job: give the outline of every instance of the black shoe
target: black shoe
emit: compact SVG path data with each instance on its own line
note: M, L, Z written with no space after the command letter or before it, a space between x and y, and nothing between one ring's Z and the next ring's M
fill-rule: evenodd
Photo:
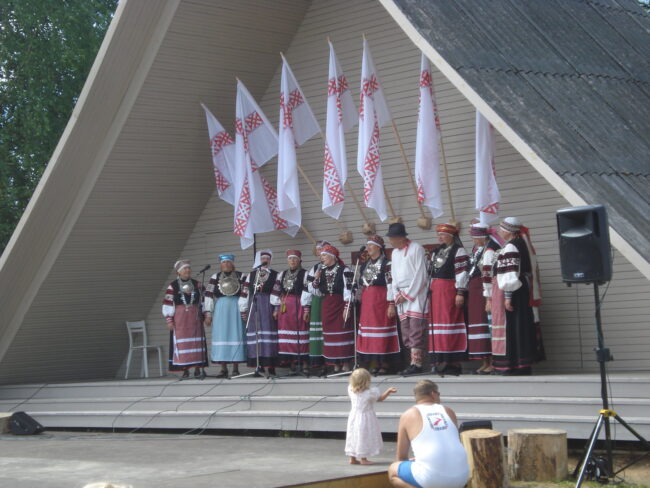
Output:
M194 372L194 378L202 380L205 379L206 375L205 370L204 372L203 368L196 368Z
M261 368L257 368L252 376L255 377L260 377L264 376L264 368L260 367Z
M183 373L181 377L181 379L188 379L190 376L189 370L187 368Z
M239 376L240 374L239 370L237 369L233 369L232 374L232 376Z
M225 370L221 370L221 371L217 376L216 374L216 378L220 379L224 378L228 378L228 371L227 369ZM235 375L235 373L233 370L233 375Z
M462 366L460 365L447 364L443 371L443 374L451 375L456 376L460 376L462 373Z
M423 371L422 367L414 364L411 364L411 365L400 373L403 376L407 376L421 374Z
M431 372L433 374L439 375L440 377L444 377L446 367L447 367L446 363L440 363L442 364L435 365L432 367Z
M270 378L276 376L276 372L274 367L270 367L268 368L267 369L267 378Z

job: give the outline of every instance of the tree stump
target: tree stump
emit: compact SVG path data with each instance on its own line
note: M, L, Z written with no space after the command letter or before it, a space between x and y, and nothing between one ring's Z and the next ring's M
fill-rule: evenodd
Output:
M9 433L10 431L9 425L9 421L12 416L12 413L0 413L0 433Z
M502 433L488 429L476 429L467 431L461 432L461 441L466 451L470 470L470 479L467 485L468 488L505 488L507 485L503 440Z
M565 479L568 473L567 458L567 433L563 430L538 428L540 429L512 429L508 431L508 465L510 478L514 480L527 481L548 481Z

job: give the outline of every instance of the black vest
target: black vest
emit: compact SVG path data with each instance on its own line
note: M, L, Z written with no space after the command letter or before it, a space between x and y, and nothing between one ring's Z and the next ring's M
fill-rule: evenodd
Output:
M380 256L378 259L382 261L379 273L376 279L371 283L367 286L387 286L386 272L389 260L384 256ZM364 285L363 278L363 274L367 266L372 260L368 259L361 266L359 275L361 284Z
M266 281L262 286L258 293L264 293L271 294L277 278L277 271L273 270L269 270L269 275ZM256 269L250 273L249 278L249 289L251 292L254 291L254 286L256 282L257 277L258 269Z
M301 295L304 289L304 278L307 270L301 268L297 274L296 280L290 290L286 290L284 287L284 277L288 271L287 269L281 276L280 285L282 294L297 295Z
M434 278L455 280L455 260L456 254L460 246L455 243L450 246L451 248L447 256L445 263L436 270L434 266L432 276ZM435 253L432 257L432 267L438 255L449 247L444 245L442 245L437 248Z
M194 289L191 294L182 293L179 284L178 279L177 279L173 281L172 280L171 285L174 291L173 299L174 305L183 305L183 295L185 299L185 302L189 305L190 303L195 305L199 304L201 300L200 295L199 285L198 281L192 279L188 280L191 281L193 285Z

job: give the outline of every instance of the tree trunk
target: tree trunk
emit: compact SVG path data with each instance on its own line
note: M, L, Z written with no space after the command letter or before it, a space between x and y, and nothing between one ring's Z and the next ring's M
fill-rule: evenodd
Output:
M541 429L512 429L508 431L508 466L511 479L525 481L544 481L561 480L566 478L568 472L567 461L567 433L563 430L539 428Z
M501 433L490 429L477 429L466 431L461 433L461 441L466 451L470 470L470 479L467 485L468 488L503 488L507 486L503 442L503 438Z
M9 421L12 415L11 413L0 413L0 433L4 434L5 433L9 433L10 429L9 428Z

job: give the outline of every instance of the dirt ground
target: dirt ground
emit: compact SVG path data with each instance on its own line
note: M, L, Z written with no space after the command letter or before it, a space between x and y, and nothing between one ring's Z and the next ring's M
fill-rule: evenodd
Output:
M619 483L615 484L620 488L650 488L650 455L644 459L619 474ZM575 486L575 480L568 480L561 482L520 482L512 481L510 484L512 488L567 488ZM623 452L621 453L616 453L614 461L615 465L621 467L642 453L633 453ZM578 452L569 454L569 472L572 473L581 453ZM581 486L590 488L606 486L597 482L590 481L585 483Z

